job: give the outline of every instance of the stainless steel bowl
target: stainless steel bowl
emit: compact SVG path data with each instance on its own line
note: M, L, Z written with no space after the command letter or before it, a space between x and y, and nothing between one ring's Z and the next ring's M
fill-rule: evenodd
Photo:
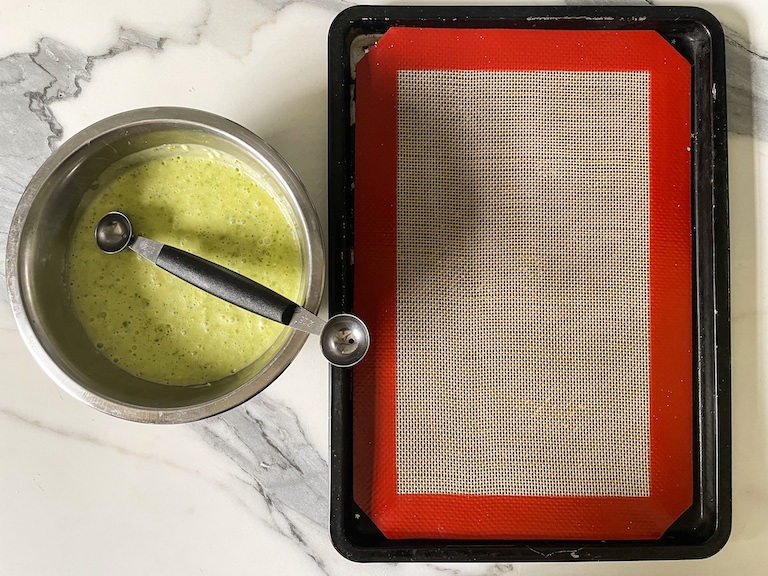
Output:
M248 130L221 117L197 110L165 107L141 109L112 116L80 132L58 148L33 177L20 200L9 232L6 266L11 307L23 339L40 365L62 389L89 405L111 415L130 420L155 423L178 423L196 420L227 410L254 396L272 382L298 354L308 335L286 328L269 351L242 370L208 386L179 387L156 384L128 374L104 357L89 341L70 304L67 279L66 253L82 200L100 173L124 157L145 149L171 143L202 145L231 155L261 174L272 194L284 200L284 207L293 219L301 248L303 265L302 282L303 306L315 313L320 305L324 279L324 262L322 234L318 218L302 182L276 151Z

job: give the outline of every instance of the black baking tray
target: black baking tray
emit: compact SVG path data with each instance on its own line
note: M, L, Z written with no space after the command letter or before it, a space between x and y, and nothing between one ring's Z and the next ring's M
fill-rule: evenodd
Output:
M352 499L352 369L331 368L331 502L330 529L333 543L342 555L354 561L479 561L483 562L621 560L705 558L723 548L731 529L730 307L729 286L727 156L724 42L723 30L715 17L705 10L688 7L472 7L356 6L343 11L332 23L329 34L329 302L331 315L353 310L354 190L354 132L350 112L354 96L354 81L351 74L350 45L359 35L382 34L392 26L485 28L655 30L668 40L692 65L692 137L691 146L692 188L693 320L693 408L694 504L656 541L455 540L392 540L385 538Z

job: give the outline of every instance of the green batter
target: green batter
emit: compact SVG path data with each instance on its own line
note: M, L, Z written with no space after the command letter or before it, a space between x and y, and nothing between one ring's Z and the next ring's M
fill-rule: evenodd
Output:
M107 357L128 372L146 380L173 385L189 385L214 382L245 367L263 354L274 342L284 327L224 302L172 276L129 250L113 255L103 254L94 243L94 229L101 216L117 209L130 217L136 234L183 249L234 270L265 285L295 301L299 301L302 268L300 250L294 227L275 199L232 157L199 146L173 145L137 154L105 173L93 198L76 226L68 254L69 287L75 311L91 341Z

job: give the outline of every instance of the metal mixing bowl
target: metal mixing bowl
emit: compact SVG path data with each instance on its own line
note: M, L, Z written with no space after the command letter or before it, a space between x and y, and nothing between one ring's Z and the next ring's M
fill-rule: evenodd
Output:
M238 405L268 386L292 362L308 335L285 328L273 346L263 356L235 374L205 386L166 386L143 380L122 370L99 352L88 339L71 306L68 291L66 253L82 200L102 172L127 155L165 144L198 144L229 154L257 172L293 220L301 250L303 266L300 304L315 313L320 305L324 278L324 261L322 235L319 220L302 182L275 150L246 129L219 116L197 110L167 107L135 110L106 118L77 134L59 147L35 174L21 198L9 232L6 267L11 307L24 341L40 365L59 386L78 399L106 413L130 420L155 423L182 423L206 417Z

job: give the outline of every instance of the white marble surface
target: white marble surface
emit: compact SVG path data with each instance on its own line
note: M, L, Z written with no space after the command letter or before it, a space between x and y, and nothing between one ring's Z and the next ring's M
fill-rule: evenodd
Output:
M221 416L191 425L161 427L127 423L98 413L61 393L35 364L16 331L4 291L0 297L0 574L18 575L363 574L720 574L759 575L768 572L762 553L768 546L768 387L764 357L768 358L766 306L768 242L768 123L768 11L760 0L700 2L722 20L728 29L732 263L734 437L734 520L732 537L722 552L705 561L616 564L416 565L356 565L342 559L333 549L328 534L328 388L326 366L318 350L307 346L287 372L261 396ZM250 128L278 149L304 180L324 222L326 206L326 35L331 20L348 3L335 0L134 0L127 2L96 0L0 0L0 256L4 260L8 223L26 182L55 146L85 126L112 113L149 105L190 106L218 113Z

